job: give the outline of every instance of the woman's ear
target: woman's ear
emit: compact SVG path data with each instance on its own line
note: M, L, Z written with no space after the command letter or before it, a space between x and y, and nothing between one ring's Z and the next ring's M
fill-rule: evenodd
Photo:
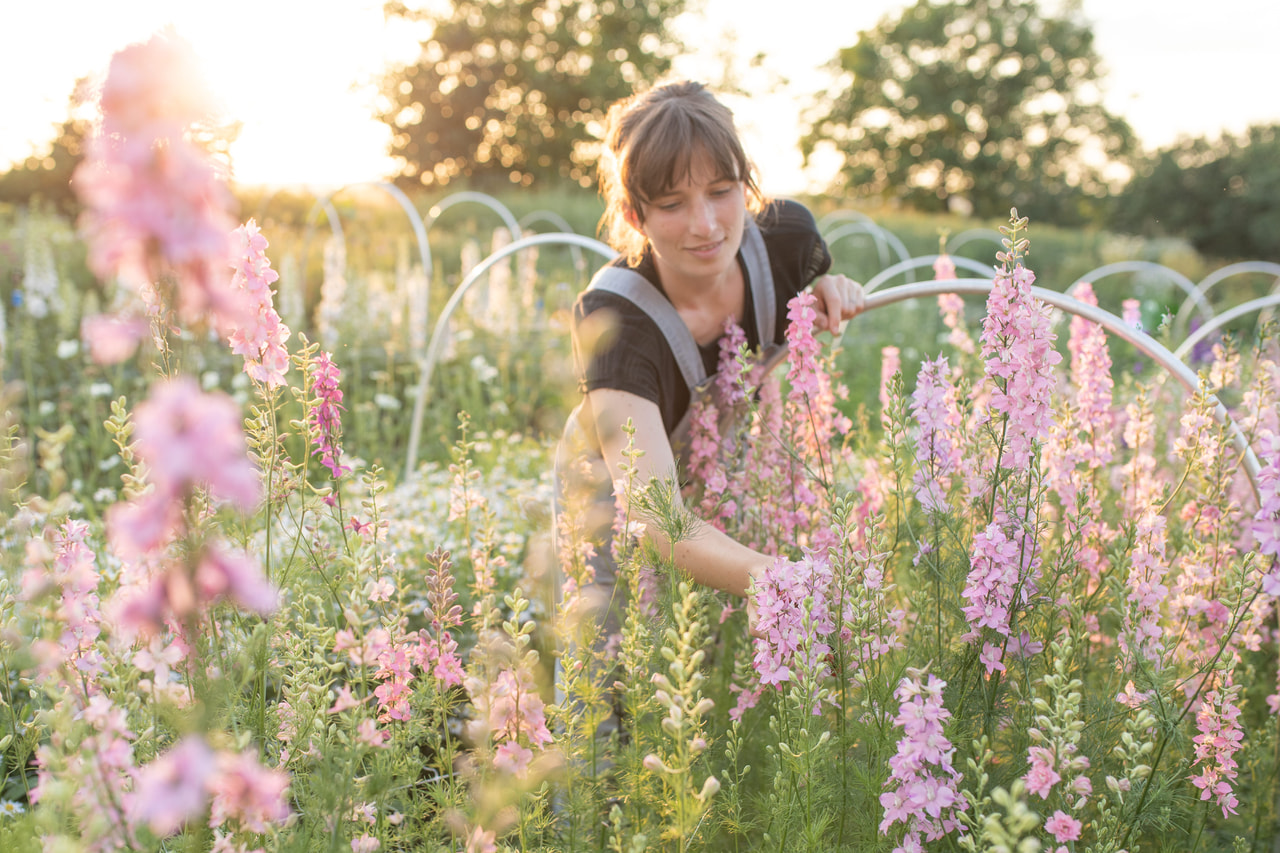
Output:
M643 223L638 213L633 206L627 204L623 210L623 218L628 224L638 232L643 233Z

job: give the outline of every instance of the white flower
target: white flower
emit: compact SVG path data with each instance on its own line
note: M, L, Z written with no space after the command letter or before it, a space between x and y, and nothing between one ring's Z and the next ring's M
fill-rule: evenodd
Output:
M0 800L0 817L14 817L25 812L23 805L13 800Z
M378 393L374 395L373 401L377 407L386 410L397 410L401 408L401 401L395 396L384 393Z
M470 366L475 373L479 381L486 384L491 382L496 379L499 373L497 368L489 364L485 358L478 354L470 360Z
M108 397L112 395L113 391L111 384L104 382L96 382L90 384L88 388L89 394L93 397Z
M220 377L217 371L210 370L204 372L201 376L201 385L203 390L208 391L212 390L218 387L220 383Z
M53 401L45 400L39 403L38 408L38 413L42 416L47 416L53 414L56 409L56 405Z
M56 353L59 358L64 360L75 356L79 351L79 342L73 339L67 339L59 342L56 349Z

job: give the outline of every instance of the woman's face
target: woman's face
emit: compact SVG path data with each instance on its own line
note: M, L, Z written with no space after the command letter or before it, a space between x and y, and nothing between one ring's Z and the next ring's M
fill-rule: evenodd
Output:
M710 157L695 154L688 177L667 192L641 204L643 220L633 223L647 237L664 284L698 284L706 280L714 281L732 269L741 243L746 215L745 187L743 181L717 174Z

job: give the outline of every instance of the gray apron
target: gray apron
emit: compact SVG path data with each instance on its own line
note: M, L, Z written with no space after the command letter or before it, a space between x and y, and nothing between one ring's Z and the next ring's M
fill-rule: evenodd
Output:
M602 640L619 630L621 606L627 591L617 583L617 570L610 547L616 510L611 478L599 447L584 425L590 418L589 401L584 399L569 417L555 457L555 535L561 536L559 518L567 495L573 490L576 505L583 508L580 533L596 546L596 554L588 561L594 570L594 579L580 591L584 611L602 628ZM655 322L674 354L691 399L688 408L668 437L683 479L694 407L708 398L719 407L721 436L728 435L735 421L745 410L745 406L729 407L717 401L715 374L707 375L696 340L667 297L641 274L621 267L607 266L597 273L588 288L610 291L632 302ZM786 343L771 342L777 319L776 291L764 241L754 220L748 217L740 249L754 305L754 316L762 350L754 359L768 371L786 356ZM579 375L585 375L585 365L578 364Z

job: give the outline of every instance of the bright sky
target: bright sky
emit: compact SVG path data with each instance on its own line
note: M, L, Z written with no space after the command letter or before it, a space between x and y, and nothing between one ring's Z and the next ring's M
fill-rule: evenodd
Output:
M246 183L299 184L319 188L382 178L388 168L385 127L370 118L375 79L388 57L404 60L417 54L412 31L383 21L381 0L318 3L314 0L224 0L199 4L185 0L63 0L55 4L10 0L5 11L6 43L0 54L0 169L50 140L67 113L67 101L77 77L104 72L112 53L170 23L197 48L209 79L243 129L231 152L239 181ZM1180 134L1215 135L1224 129L1238 133L1251 123L1280 121L1280 71L1275 60L1274 34L1280 31L1280 2L1269 0L1081 0L1107 70L1106 104L1126 117L1149 149L1170 143ZM726 64L718 55L732 32L740 58L764 52L764 64L754 69L738 59L740 83L757 94L747 99L729 98L751 153L762 170L765 191L777 194L797 193L822 172L805 177L794 148L803 96L826 85L820 66L886 14L907 4L894 0L703 0L707 18L682 22L689 41L703 52L682 60L681 73L715 82ZM775 94L761 94L779 78L790 82Z

